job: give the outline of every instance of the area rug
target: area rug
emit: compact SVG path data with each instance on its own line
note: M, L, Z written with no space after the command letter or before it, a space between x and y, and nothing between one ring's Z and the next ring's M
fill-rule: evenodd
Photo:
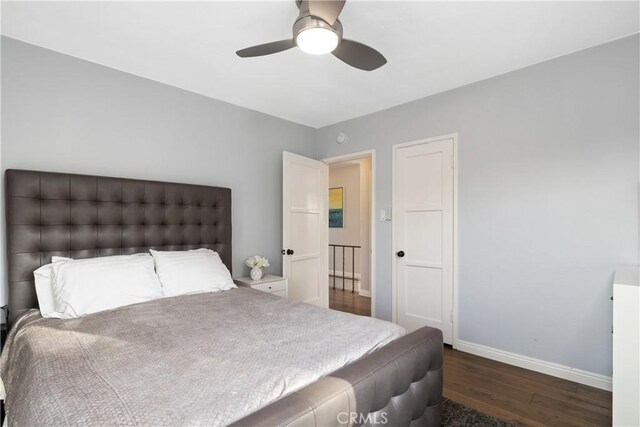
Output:
M515 426L516 425L485 414L479 411L443 397L442 408L442 426L453 427L481 426L510 427Z

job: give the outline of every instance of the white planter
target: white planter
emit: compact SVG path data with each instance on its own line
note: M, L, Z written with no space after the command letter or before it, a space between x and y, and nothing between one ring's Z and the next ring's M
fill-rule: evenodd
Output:
M261 279L263 276L263 272L261 268L259 267L253 267L251 270L250 276L253 281L257 281Z

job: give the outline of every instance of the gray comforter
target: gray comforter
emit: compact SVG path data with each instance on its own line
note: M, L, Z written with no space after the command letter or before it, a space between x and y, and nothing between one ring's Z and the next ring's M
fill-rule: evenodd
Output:
M9 425L137 425L148 426L171 425L225 425L246 415L365 355L404 334L404 330L391 323L315 307L245 288L230 291L166 298L125 307L70 320L43 319L36 309L20 318L12 330L0 360L0 374L6 390L6 403Z

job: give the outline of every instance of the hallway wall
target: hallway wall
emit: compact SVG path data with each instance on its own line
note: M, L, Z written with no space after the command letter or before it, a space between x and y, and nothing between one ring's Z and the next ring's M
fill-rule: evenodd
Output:
M362 248L355 248L355 271L353 267L353 253L348 247L345 251L345 258L343 267L342 248L336 248L336 271L345 272L349 278L353 269L360 280L360 293L365 296L370 296L370 267L371 247L370 242L371 206L371 158L365 158L360 160L330 164L329 172L329 188L343 187L344 209L344 221L343 228L329 228L329 242L333 244L356 245ZM333 271L333 248L329 250L329 264L331 272ZM351 280L346 280L345 286L351 288ZM336 279L337 286L342 286L342 279Z

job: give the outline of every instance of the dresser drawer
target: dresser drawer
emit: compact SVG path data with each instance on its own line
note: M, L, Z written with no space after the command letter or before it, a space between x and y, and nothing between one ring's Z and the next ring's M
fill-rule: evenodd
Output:
M286 280L277 281L259 284L254 285L250 286L254 289L266 292L271 292L286 291Z

